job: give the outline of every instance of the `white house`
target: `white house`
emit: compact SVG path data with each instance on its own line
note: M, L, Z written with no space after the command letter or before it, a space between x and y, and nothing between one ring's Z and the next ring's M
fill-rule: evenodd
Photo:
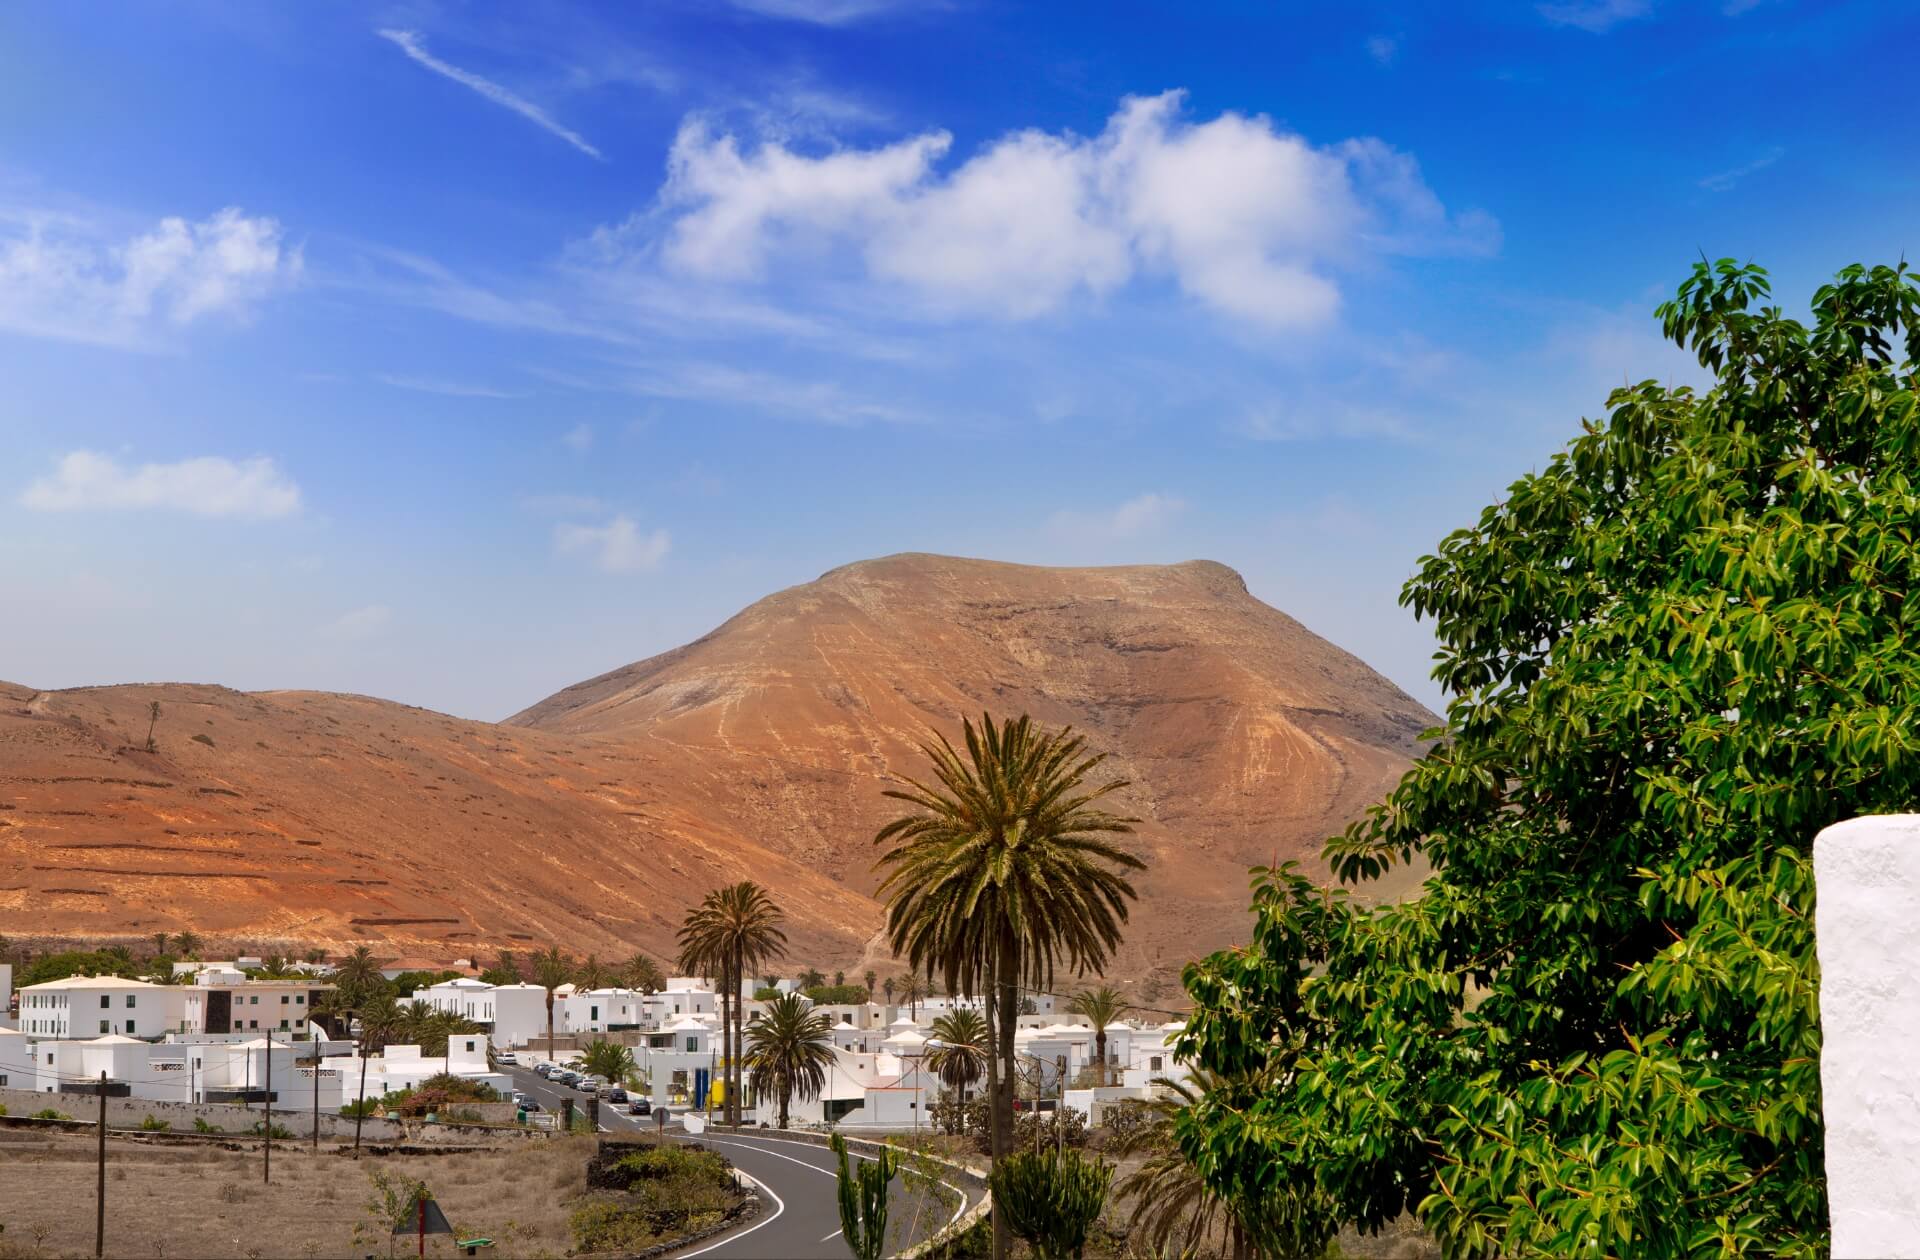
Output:
M121 977L70 977L29 986L21 991L20 1031L34 1039L92 1038L104 1035L153 1038L184 1028L186 1000L184 988Z

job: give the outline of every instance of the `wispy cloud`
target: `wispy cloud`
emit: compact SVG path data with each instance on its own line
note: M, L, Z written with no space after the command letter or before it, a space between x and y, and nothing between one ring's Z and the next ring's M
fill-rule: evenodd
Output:
M540 515L555 516L590 516L602 514L607 506L595 496L560 493L521 496L519 503L524 510Z
M584 453L592 447L594 439L594 432L590 425L582 423L562 435L561 441L570 449L579 453Z
M245 320L268 293L297 277L302 269L301 250L284 246L278 221L230 207L196 223L175 216L161 220L153 230L120 244L107 240L89 224L66 216L0 211L0 331L129 348L155 348L164 329L183 327L214 315Z
M664 528L643 534L632 519L625 515L619 515L600 526L566 523L556 525L554 534L555 548L560 554L585 554L598 568L610 573L634 573L657 568L670 549L670 536Z
M1048 528L1056 534L1081 541L1110 542L1132 540L1160 532L1185 510L1185 502L1176 496L1160 492L1149 492L1134 497L1109 510L1089 511L1060 510L1048 519Z
M393 374L380 374L375 378L381 383L404 390L464 398L510 399L527 397L525 391L509 391L486 385L440 379Z
M940 7L923 0L730 0L736 8L764 16L821 25L842 25L899 11Z
M341 641L364 641L380 633L391 621L392 611L387 605L368 605L345 613L319 626L317 632L321 637Z
M1398 56L1400 45L1399 40L1395 37L1383 35L1374 35L1365 40L1365 48L1369 56L1378 64L1384 67L1392 65Z
M1538 4L1536 10L1551 24L1572 27L1594 33L1604 33L1620 23L1647 16L1652 10L1652 0L1564 0L1564 2Z
M1745 178L1778 162L1785 154L1785 149L1776 146L1750 162L1706 176L1698 181L1700 187L1715 192L1729 191Z
M777 415L789 415L830 424L855 425L873 422L914 423L926 420L925 414L913 408L852 394L836 381L803 379L742 369L723 363L692 362L629 379L627 389L642 396L735 404Z
M402 49L409 58L432 71L471 89L487 99L517 113L591 157L605 162L605 156L581 135L560 123L538 106L504 87L484 77L448 63L432 55L421 42L417 32L389 28L379 30L378 34Z
M21 496L22 506L41 511L159 509L207 517L271 518L287 516L299 510L301 499L299 488L283 474L272 459L262 457L238 461L216 456L191 458L172 463L151 463L128 467L103 454L80 449L59 459L53 472L32 482Z

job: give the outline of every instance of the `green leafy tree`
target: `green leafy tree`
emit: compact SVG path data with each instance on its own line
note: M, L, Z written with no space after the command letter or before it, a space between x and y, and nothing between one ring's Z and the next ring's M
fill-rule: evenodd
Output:
M1130 1008L1114 988L1105 984L1076 993L1069 1001L1068 1012L1087 1018L1095 1032L1095 1056L1099 1066L1100 1084L1111 1084L1107 1051L1107 1029L1125 1017Z
M1192 1109L1180 1137L1211 1185L1228 1198L1284 1182L1310 1186L1326 1201L1322 1234L1347 1221L1368 1229L1411 1207L1449 1254L1819 1255L1827 1248L1810 843L1821 827L1853 816L1911 808L1920 795L1920 561L1914 527L1920 454L1920 288L1905 267L1849 268L1813 295L1811 326L1773 307L1761 268L1704 262L1658 312L1666 337L1691 350L1716 380L1705 392L1645 382L1614 392L1607 416L1423 561L1401 600L1436 623L1438 679L1450 694L1444 729L1383 805L1327 848L1342 878L1363 881L1419 856L1433 869L1418 899L1370 912L1284 868L1256 872L1253 941L1187 970L1197 1008L1180 1052L1204 1066L1263 1080Z
M201 938L190 930L182 930L173 936L174 952L182 958L191 960L198 959L199 951L203 943Z
M862 978L867 995L867 1001L872 1003L876 984L878 979L877 974L874 970L868 969L864 973Z
M516 953L510 949L500 950L492 967L485 970L481 978L487 982L495 985L518 984L525 982Z
M752 1089L756 1105L765 1100L778 1100L777 1127L788 1128L790 1102L796 1094L804 1100L816 1099L825 1087L827 1070L833 1060L830 1020L797 995L785 994L768 1001L746 1030L747 1042L744 1065L752 1074Z
M939 1077L957 1102L964 1102L965 1093L983 1077L991 1047L990 1033L983 1015L969 1008L961 1008L937 1017L930 1028L932 1048L926 1053L926 1067Z
M910 780L886 795L907 805L909 811L880 829L875 843L891 845L878 864L887 872L878 890L886 898L890 947L919 975L941 975L949 993L989 993L998 1045L989 1060L992 1153L1002 1155L1010 1144L1019 985L1051 989L1057 964L1080 974L1101 969L1119 940L1135 892L1123 873L1145 865L1107 839L1130 831L1133 821L1098 808L1101 800L1126 786L1124 781L1090 782L1103 761L1069 730L1044 731L1025 717L999 722L986 715L979 726L965 723L965 757L940 736L922 748L934 768L932 783ZM996 1222L995 1255L1005 1255L1007 1241Z
M739 1095L741 1079L741 993L743 978L756 972L761 962L784 956L788 939L781 926L785 914L773 903L766 890L748 880L712 891L688 916L679 932L681 969L693 973L719 977L722 988L727 1120L735 1126L740 1122Z
M897 1170L897 1157L891 1149L883 1148L878 1158L855 1161L850 1156L844 1138L836 1132L830 1136L830 1144L837 1161L837 1199L843 1236L856 1260L877 1260L886 1255L889 1208L889 1186Z
M927 992L926 981L916 972L911 972L899 978L899 994L901 1001L909 1006L909 1018L917 1018L917 1008L919 1001L925 997Z
M596 954L590 952L575 969L574 981L580 990L598 990L610 987L613 980L613 973L607 966L599 961Z
M818 970L810 967L800 973L796 980L797 987L802 990L813 988L822 987L826 984L826 976Z
M1088 1232L1102 1211L1114 1171L1112 1166L1071 1151L1062 1153L1050 1150L1039 1154L1022 1150L995 1161L989 1180L997 1212L1006 1218L1011 1232L1027 1243L1035 1260L1078 1260L1083 1255Z

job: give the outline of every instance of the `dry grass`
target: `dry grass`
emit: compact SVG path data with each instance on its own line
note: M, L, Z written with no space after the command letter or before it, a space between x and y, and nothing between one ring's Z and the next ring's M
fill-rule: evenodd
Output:
M261 1154L109 1140L106 1251L115 1257L358 1257L387 1254L388 1237L365 1208L372 1191L366 1172L373 1167L424 1180L460 1235L492 1237L496 1246L486 1254L496 1258L562 1256L571 1247L567 1221L572 1199L585 1189L585 1169L595 1144L589 1139L577 1138L452 1154L351 1159L324 1146L317 1157L301 1144L274 1144L271 1185L261 1184ZM0 1133L0 1225L0 1259L92 1256L94 1243L95 1145L91 1136ZM428 1254L457 1255L449 1238L429 1237Z

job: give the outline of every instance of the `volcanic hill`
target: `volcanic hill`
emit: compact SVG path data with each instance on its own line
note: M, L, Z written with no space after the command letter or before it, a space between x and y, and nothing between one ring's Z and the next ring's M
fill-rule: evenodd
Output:
M846 566L760 601L696 642L570 687L495 726L358 696L165 684L41 691L0 682L0 933L93 939L189 928L216 939L336 946L370 940L394 951L448 957L549 945L621 959L637 947L668 956L683 910L714 884L750 877L768 886L790 915L795 963L857 972L885 964L871 839L891 806L880 794L892 775L920 773L919 741L983 710L1077 727L1131 785L1116 805L1144 820L1127 843L1149 863L1115 977L1167 976L1192 955L1245 937L1248 865L1316 855L1321 842L1386 793L1434 716L1362 663L1248 594L1237 573L1211 562L1071 570L906 554ZM151 752L145 746L152 700L162 704Z

